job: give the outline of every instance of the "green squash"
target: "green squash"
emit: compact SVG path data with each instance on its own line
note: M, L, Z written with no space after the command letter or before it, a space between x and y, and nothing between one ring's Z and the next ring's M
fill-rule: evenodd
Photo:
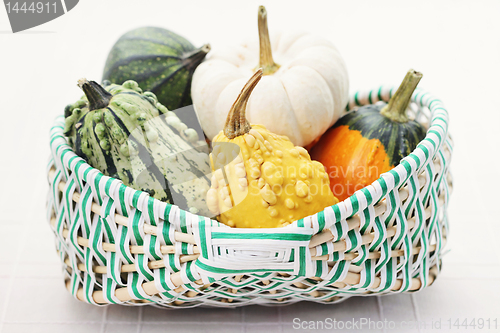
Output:
M426 136L426 130L423 125L407 117L407 110L413 93L422 76L419 72L410 70L397 91L387 105L381 104L363 106L358 109L348 113L341 118L327 131L310 151L311 158L320 162L325 166L330 178L330 185L334 195L343 200L354 194L354 192L370 184L379 178L381 174L390 170L400 163L400 160L409 155Z
M204 140L198 140L198 133L193 129L189 128L172 112L166 109L151 92L142 92L135 81L127 81L121 85L110 84L104 88L95 82L83 79L78 82L85 95L75 103L67 106L65 110L66 123L65 134L68 138L68 142L78 156L83 158L92 166L106 175L120 179L127 186L147 192L154 198L177 205L186 210L203 215L209 214L205 201L205 195L211 185L207 176L211 172L208 155L198 151L205 144Z
M210 49L210 45L206 44L200 48L196 48L186 39L166 29L155 27L141 27L128 32L121 36L111 49L106 62L103 74L103 81L108 80L112 83L121 84L128 80L135 80L144 91L151 91L157 96L158 100L170 110L174 110L192 104L190 91L192 75L197 66L201 63Z

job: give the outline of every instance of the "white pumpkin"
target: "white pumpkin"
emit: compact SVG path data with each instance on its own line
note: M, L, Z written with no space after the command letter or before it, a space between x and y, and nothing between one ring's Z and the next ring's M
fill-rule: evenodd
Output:
M259 9L259 41L233 46L212 55L210 59L204 62L196 69L192 81L191 93L194 107L207 137L211 139L223 129L230 108L248 79L259 66L263 68L264 76L252 94L248 103L246 114L251 123L265 125L269 131L282 135L286 135L295 145L306 146L326 131L340 116L348 101L348 75L344 61L335 47L329 40L302 32L287 32L272 35L270 39L267 27L267 13L262 5Z

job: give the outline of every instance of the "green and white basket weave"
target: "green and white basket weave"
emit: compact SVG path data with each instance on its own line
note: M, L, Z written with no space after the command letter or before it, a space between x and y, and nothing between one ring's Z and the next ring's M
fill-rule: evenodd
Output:
M62 263L66 287L79 300L98 305L114 303L127 304L154 304L167 307L219 306L230 307L252 304L287 304L303 300L325 303L335 303L355 295L374 295L418 291L432 284L440 271L442 254L448 232L447 206L452 184L449 166L452 150L452 142L448 135L448 115L441 101L423 90L418 90L413 94L411 107L417 120L429 126L426 138L396 167L346 200L283 228L273 229L240 229L230 228L211 219L195 215L149 197L147 193L135 190L91 167L71 150L63 134L64 118L59 117L51 131L52 156L47 169L49 175L48 218L56 238L56 247ZM389 100L393 90L382 87L371 91L356 92L351 99L349 107Z

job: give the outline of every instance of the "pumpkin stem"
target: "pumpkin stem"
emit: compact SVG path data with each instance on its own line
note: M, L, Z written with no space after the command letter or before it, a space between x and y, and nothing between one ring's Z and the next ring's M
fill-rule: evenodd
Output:
M108 106L112 97L113 96L95 81L89 81L84 78L79 80L78 81L78 85L84 92L89 102L89 111L91 111L104 108Z
M187 64L187 66L186 66L188 70L194 70L203 60L209 52L210 52L211 48L210 44L206 44L201 47L185 55L184 60Z
M225 136L230 139L240 136L249 132L251 128L251 126L245 116L247 103L252 92L255 87L262 77L263 73L263 69L259 68L244 86L230 110L225 124L224 131Z
M268 75L272 74L278 70L280 66L275 63L273 59L267 21L267 12L264 6L259 6L258 15L258 26L259 36L260 52L259 67L263 69L263 74Z
M397 122L404 123L409 121L406 111L408 107L411 100L412 95L423 75L419 72L412 69L410 69L407 73L403 81L399 87L396 92L392 97L389 102L380 112L383 115L392 120Z

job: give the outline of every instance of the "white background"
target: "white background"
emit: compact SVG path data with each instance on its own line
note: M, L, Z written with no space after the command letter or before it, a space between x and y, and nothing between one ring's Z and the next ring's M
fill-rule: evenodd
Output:
M292 331L292 319L310 320L368 318L373 320L422 321L474 318L500 318L500 245L499 190L500 62L500 1L302 1L112 1L83 0L71 11L54 21L18 34L11 34L5 10L0 8L0 194L0 332L152 332L212 330L220 332L269 331ZM81 94L75 82L82 77L99 81L108 51L121 34L133 28L146 25L165 27L181 34L198 46L209 41L214 49L256 35L257 8L261 3L267 6L270 30L303 28L332 40L343 55L350 74L351 90L377 87L381 84L397 85L410 67L424 73L420 86L441 98L449 111L455 146L452 168L455 182L449 209L451 231L447 248L452 251L444 258L443 271L433 286L419 293L379 297L352 298L341 304L327 306L305 303L279 308L253 306L237 310L201 309L169 312L152 308L96 307L73 300L64 287L50 229L45 219L45 198L47 187L45 168L49 153L48 132L54 118L62 113L65 105L76 100Z

